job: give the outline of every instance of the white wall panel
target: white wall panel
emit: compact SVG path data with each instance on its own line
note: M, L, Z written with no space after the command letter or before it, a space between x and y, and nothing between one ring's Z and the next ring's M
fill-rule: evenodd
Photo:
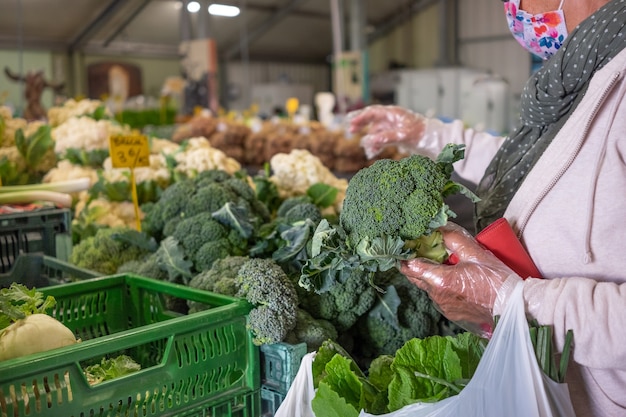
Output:
M228 102L229 109L236 110L248 109L251 104L251 89L253 85L284 82L286 83L311 85L314 92L330 90L330 71L328 66L323 64L299 64L264 62L250 62L247 66L240 62L228 62L224 67L226 81L230 88L232 93L236 93Z

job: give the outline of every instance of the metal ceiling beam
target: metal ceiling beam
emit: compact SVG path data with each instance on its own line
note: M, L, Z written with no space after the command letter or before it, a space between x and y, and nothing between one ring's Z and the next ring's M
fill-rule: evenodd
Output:
M291 15L309 18L315 18L324 20L328 20L331 18L330 13L317 12L313 11L299 10L292 10ZM265 5L257 3L247 3L245 9L258 12L269 13L276 13L281 9L278 7Z
M222 54L226 59L230 59L236 56L240 51L244 43L247 47L252 41L257 39L271 29L275 25L288 16L298 5L307 0L291 0L289 3L274 13L268 18L261 22L249 31L246 37L240 41L231 42L231 45L227 45L225 48L226 52Z
M103 45L105 47L107 47L121 32L125 30L128 26L145 8L152 0L144 0L137 9L136 9L130 14L127 17L114 31L105 41Z
M23 38L20 42L19 48L30 50L43 50L55 52L64 52L67 48L67 43L62 41L54 41L44 38ZM16 49L16 37L12 36L0 35L0 49L12 50Z
M69 51L70 53L77 50L85 44L94 34L98 30L117 13L122 6L128 3L128 1L122 0L112 0L100 14L95 19L88 23L69 45Z
M426 8L439 3L439 0L416 0L411 4L409 5L408 12L399 13L393 13L393 16L388 16L380 20L381 24L374 24L376 29L367 36L368 45L383 37L389 33L395 28L407 21L415 15Z
M85 45L82 50L85 54L113 56L125 56L153 58L178 59L180 58L178 46L170 45L153 44L136 42L125 42L121 43L114 43L107 47L103 47L100 43L90 43Z

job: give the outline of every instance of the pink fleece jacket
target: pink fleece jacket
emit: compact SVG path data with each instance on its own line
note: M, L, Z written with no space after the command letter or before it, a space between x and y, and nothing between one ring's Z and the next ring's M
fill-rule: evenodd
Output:
M616 57L594 76L583 99L517 191L505 214L538 267L544 279L527 279L524 284L524 296L528 313L541 323L554 325L557 348L561 349L567 329L572 329L574 334L573 359L567 381L577 416L626 416L626 95L626 50ZM449 124L433 123L429 130L429 146L432 150L449 142L466 143L466 158L455 165L457 174L477 182L503 139L463 128L460 122Z

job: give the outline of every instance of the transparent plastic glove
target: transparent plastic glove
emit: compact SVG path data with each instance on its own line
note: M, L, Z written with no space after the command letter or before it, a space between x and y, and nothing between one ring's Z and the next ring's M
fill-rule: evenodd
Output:
M503 303L514 287L521 278L489 251L484 249L465 229L451 222L441 228L445 245L451 253L451 264L438 264L423 258L402 262L401 272L418 287L426 291L445 317L467 330L487 338L491 336L493 326L494 304Z
M361 145L370 159L379 154L386 146L395 145L403 152L412 153L417 153L418 145L424 133L426 117L401 107L397 106L372 105L363 109L349 113L347 117L350 133L366 132L361 141Z

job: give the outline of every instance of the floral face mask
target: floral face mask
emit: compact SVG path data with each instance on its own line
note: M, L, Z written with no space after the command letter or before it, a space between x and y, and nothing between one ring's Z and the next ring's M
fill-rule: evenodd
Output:
M507 19L510 31L518 42L526 49L544 60L549 58L556 53L561 46L568 34L562 9L563 1L561 0L558 10L534 15L519 9L520 0L509 0L504 5Z

